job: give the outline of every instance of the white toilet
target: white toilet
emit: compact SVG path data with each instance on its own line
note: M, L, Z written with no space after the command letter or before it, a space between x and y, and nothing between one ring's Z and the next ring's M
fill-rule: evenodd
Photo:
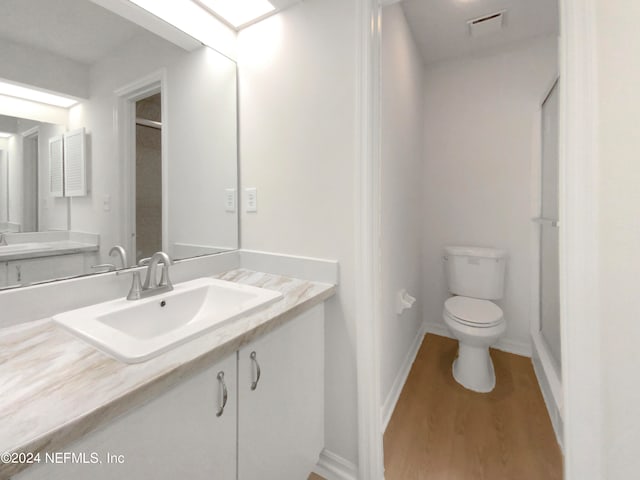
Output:
M505 251L496 249L475 247L446 247L444 256L449 290L454 296L445 301L443 314L445 323L453 335L459 342L458 356L453 365L453 375L456 381L467 389L478 392L491 392L495 386L495 376L493 364L489 352L489 347L494 344L506 330L506 325L501 308L491 301L502 298L504 289L504 279L507 256Z

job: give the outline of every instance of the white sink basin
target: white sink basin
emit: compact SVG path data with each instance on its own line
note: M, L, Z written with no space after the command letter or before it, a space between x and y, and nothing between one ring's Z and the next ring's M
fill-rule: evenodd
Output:
M29 242L31 243L23 243L7 245L0 245L0 254L20 253L38 250L44 250L51 249L51 246L41 243Z
M220 327L240 317L276 301L283 296L280 292L209 278L201 278L175 285L173 291L139 300L129 301L123 298L63 313L55 316L53 320L77 336L117 359L127 363L142 362L204 333Z

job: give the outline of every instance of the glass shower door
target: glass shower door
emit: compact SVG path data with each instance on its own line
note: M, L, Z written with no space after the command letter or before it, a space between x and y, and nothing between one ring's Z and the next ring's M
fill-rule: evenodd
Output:
M560 374L561 351L560 328L559 273L559 123L559 88L557 82L542 105L542 156L541 179L541 209L539 221L540 227L540 327L542 336L556 364L558 375Z

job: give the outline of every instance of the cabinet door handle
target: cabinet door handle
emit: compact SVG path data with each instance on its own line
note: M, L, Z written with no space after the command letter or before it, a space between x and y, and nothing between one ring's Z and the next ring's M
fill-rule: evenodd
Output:
M217 378L222 388L222 404L216 413L216 416L219 417L223 415L225 406L226 406L228 398L228 393L226 385L224 381L224 372L220 371L217 376Z
M255 351L252 351L250 355L251 361L255 364L256 368L256 380L251 382L251 391L256 390L261 374L260 366L257 360L257 355Z

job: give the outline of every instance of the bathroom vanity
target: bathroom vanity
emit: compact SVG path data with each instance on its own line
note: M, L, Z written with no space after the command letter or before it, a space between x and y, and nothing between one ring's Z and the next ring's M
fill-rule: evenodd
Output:
M58 232L40 232L3 234L4 245L0 244L0 289L6 287L12 287L56 279L74 276L91 271L91 265L96 262L99 249L99 235L68 231Z
M324 445L324 301L334 294L336 286L239 269L215 276L216 278L278 291L284 296L277 302L198 337L145 362L133 364L120 362L71 335L48 319L18 325L0 330L0 382L6 385L0 403L0 451L39 455L39 463L0 463L0 478L33 479L68 479L155 478L224 479L305 478L311 472Z

